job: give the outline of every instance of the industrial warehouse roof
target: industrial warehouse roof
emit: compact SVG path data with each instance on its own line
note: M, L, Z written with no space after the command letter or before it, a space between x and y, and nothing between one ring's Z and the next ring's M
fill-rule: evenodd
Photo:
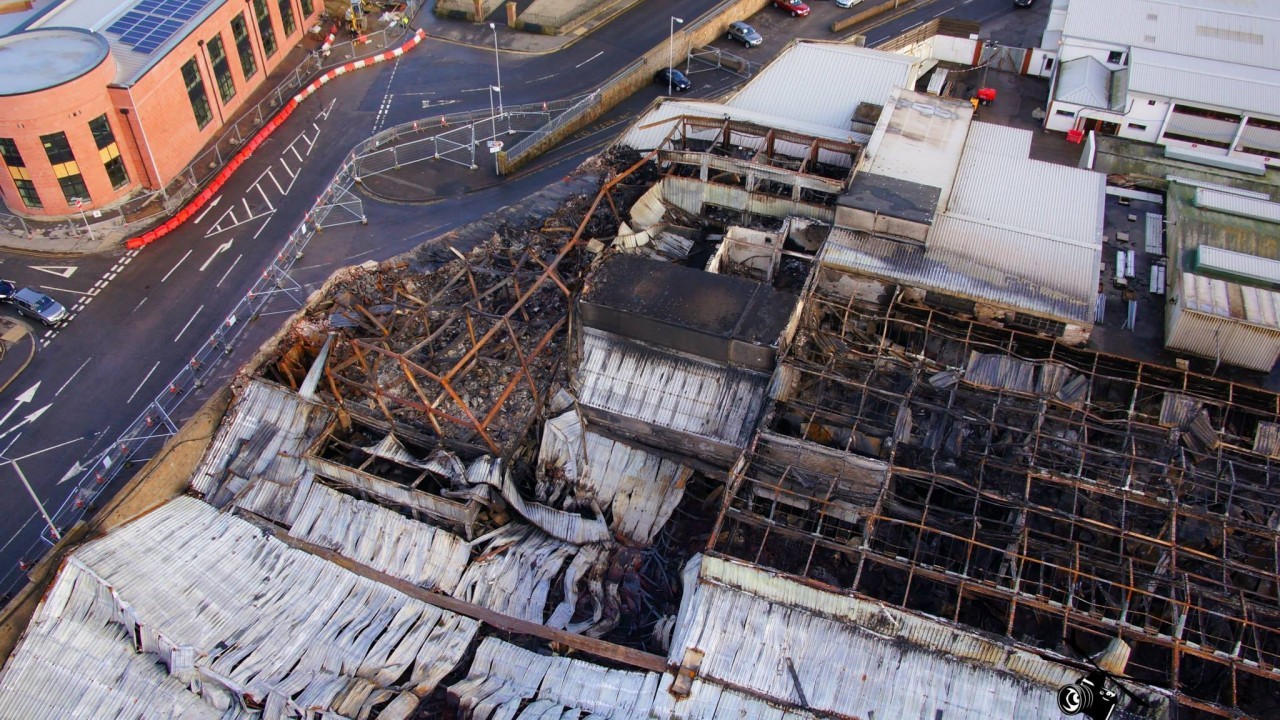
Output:
M1198 58L1211 58L1227 63L1280 69L1280 3L1269 0L1072 0L1067 11L1063 37L1098 41Z
M1269 68L1226 62L1214 58L1192 57L1136 47L1131 53L1128 82L1128 90L1156 96L1187 100L1280 117L1280 67ZM1280 55L1280 32L1271 44L1273 52ZM1062 66L1065 73L1069 63Z
M966 102L895 88L888 97L885 106L858 167L858 172L867 172L938 188L940 192L939 207L946 207L974 112L972 106Z
M1263 288L1259 288L1183 271L1181 278L1179 302L1187 309L1273 330L1280 330L1280 293Z
M852 119L860 103L883 105L894 87L911 87L914 83L920 60L911 56L832 42L794 41L726 103L731 107L765 113L783 113L794 121L846 130L852 128Z

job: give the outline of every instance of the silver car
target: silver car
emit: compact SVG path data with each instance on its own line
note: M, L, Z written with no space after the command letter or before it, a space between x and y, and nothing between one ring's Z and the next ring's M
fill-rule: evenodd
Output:
M728 38L742 43L745 47L749 48L759 46L763 40L762 36L751 26L744 22L739 21L731 23L728 27Z
M863 0L835 0L836 6L842 8L851 8L861 3Z
M14 293L7 300L13 304L20 315L31 317L38 320L47 326L54 327L61 325L67 320L68 312L65 307L45 294L29 288L22 288Z

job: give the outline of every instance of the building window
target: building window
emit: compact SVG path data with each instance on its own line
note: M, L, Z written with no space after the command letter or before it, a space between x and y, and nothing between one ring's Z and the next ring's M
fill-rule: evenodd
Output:
M190 102L198 128L202 129L213 119L207 93L200 75L196 59L193 58L182 66L182 72Z
M1075 117L1075 112L1068 110L1059 109L1055 110L1055 115L1066 117Z
M221 36L220 33L211 38L206 45L209 55L214 77L216 81L221 99L224 105L235 96L236 90Z
M1128 129L1137 132L1147 132L1147 126L1145 125L1134 123L1128 123L1127 126Z
M231 26L243 73L243 77L247 80L255 75L257 69L251 41L247 29L247 25L243 13L239 13L231 22Z
M276 52L277 47L268 7L265 0L253 0L254 13L257 20L265 56L269 58Z
M23 202L28 208L43 208L37 191L29 175L23 159L14 141L9 138L0 138L0 157L4 162Z
M291 36L294 32L296 28L295 20L293 11L292 0L279 0L278 6L282 19L282 23L284 31L286 37Z
M1123 51L1110 51L1108 55L1108 59L1107 61L1109 64L1120 65L1124 64L1125 54Z
M1237 123L1241 122L1241 115L1180 104L1175 104L1173 108L1172 112L1178 114L1200 117L1232 123Z
M1156 104L1156 100L1150 98L1147 102L1148 106L1155 106Z
M65 132L58 132L40 137L50 163L62 189L67 203L73 205L78 205L77 201L87 202L90 198Z
M129 178L106 114L88 122L102 161L113 188L118 189L128 183Z
M1008 326L1054 337L1062 337L1066 330L1066 323L1023 313L1015 313L1008 322Z

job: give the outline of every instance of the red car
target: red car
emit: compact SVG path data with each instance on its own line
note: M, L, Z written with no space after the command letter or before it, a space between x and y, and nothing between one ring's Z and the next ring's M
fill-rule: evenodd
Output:
M809 15L811 9L806 3L801 0L772 0L774 6L789 12L794 17L800 17Z

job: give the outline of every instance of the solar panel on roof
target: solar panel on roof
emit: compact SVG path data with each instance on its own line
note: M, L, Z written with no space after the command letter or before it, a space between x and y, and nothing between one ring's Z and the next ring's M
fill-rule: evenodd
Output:
M183 26L213 0L141 0L107 28L107 32L119 36L120 41L139 53L150 54L164 44Z

